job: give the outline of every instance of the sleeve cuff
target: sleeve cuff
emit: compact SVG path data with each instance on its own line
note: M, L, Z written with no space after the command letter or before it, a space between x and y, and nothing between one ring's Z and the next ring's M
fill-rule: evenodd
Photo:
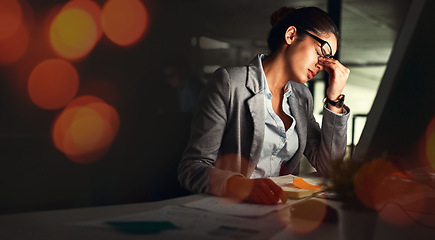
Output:
M325 103L323 108L325 108L323 109L329 112L338 116L341 116L348 115L350 112L349 106L348 108L345 104L343 107L343 113L336 113L327 108L327 106Z

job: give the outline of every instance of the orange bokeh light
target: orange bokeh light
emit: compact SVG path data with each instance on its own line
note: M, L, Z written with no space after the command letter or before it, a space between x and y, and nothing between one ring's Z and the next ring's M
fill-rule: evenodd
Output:
M394 225L405 225L411 223L420 217L420 213L424 208L426 199L424 186L408 177L398 176L392 174L384 179L377 187L374 193L375 204L375 208L378 212L380 217L387 222Z
M299 233L303 233L303 234L311 232L320 226L325 218L327 211L327 205L325 199L308 199L298 203L294 204L290 209L290 213L288 221L288 227L294 231Z
M148 14L142 2L138 0L110 0L103 6L102 13L102 22L103 30L107 37L113 42L119 45L124 46L130 45L136 43L144 34L148 26Z
M427 160L432 167L433 168L435 168L435 117L433 118L432 118L426 130L425 138L426 142L425 141L426 156Z
M355 193L361 203L370 208L375 209L375 193L377 188L382 181L387 177L394 173L399 172L392 162L385 159L376 159L371 161L367 162L360 168L356 174L354 181L354 187Z
M253 169L252 166L247 159L243 156L239 154L233 153L229 153L219 157L214 163L215 168L228 171L241 173L241 174L246 176L250 174L250 170ZM209 178L209 188L211 192L217 194L222 191L222 184L219 184L221 176L219 175L218 171L210 171ZM245 200L250 194L254 185L250 185L251 189L245 189L245 191L239 193L240 201ZM235 162L240 164L234 164ZM215 180L218 179L218 181Z
M0 63L5 65L12 64L20 60L27 50L29 43L29 35L28 31L24 25L21 23L17 30L11 35L5 38L0 39Z
M403 225L408 224L418 219L420 210L424 209L426 200L424 187L419 183L412 179L412 175L406 172L401 171L393 162L399 162L399 157L391 157L373 160L364 164L358 171L355 177L354 187L356 196L364 205L377 211L382 219L391 224L398 225ZM412 211L407 210L412 207Z
M52 21L49 31L49 38L52 47L56 53L65 58L72 60L80 59L87 55L93 49L97 42L98 38L98 24L95 20L95 17L85 9L76 7L66 7L61 10Z
M64 60L58 59L48 59L37 65L32 71L29 77L28 88L29 95L34 104L44 109L52 110L61 108L70 102L74 98L77 93L79 85L79 77L77 71L71 64Z
M0 39L8 38L9 37L16 32L22 23L22 10L20 5L18 1L16 0L1 0L0 3Z
M84 164L92 163L102 158L110 147L118 132L119 128L119 116L116 110L101 99L91 96L83 96L73 100L71 103L66 106L64 110L55 121L53 128L52 136L55 146L71 160L77 163Z

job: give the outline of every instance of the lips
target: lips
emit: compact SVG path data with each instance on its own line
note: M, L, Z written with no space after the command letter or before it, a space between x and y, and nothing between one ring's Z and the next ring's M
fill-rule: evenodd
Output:
M316 73L310 70L308 70L308 78L311 79L316 75Z

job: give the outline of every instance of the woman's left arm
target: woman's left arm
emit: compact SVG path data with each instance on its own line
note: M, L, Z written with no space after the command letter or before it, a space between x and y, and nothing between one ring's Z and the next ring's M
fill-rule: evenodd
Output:
M329 76L328 82L329 86L326 91L326 97L331 100L334 101L338 100L341 95L346 83L348 78L350 74L350 70L337 60L331 58L319 57L319 63L323 66L325 71L328 72ZM328 103L327 105L328 109L336 113L343 113L343 107L337 107L332 105Z
M321 130L312 114L312 109L310 109L307 130L308 135L306 148L304 153L316 170L321 173L325 173L329 171L330 160L335 160L342 159L345 157L347 142L347 126L350 110L347 106L337 107L327 103L323 110L323 117ZM328 98L334 101L341 95L348 78L350 70L341 64L338 60L326 58L319 58L319 62L329 74L329 86L326 92Z

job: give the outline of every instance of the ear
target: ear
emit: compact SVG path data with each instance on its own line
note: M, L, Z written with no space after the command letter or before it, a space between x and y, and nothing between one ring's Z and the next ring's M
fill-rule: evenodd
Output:
M288 27L285 33L285 40L288 45L290 45L296 38L296 32L297 30L295 26L292 26Z

